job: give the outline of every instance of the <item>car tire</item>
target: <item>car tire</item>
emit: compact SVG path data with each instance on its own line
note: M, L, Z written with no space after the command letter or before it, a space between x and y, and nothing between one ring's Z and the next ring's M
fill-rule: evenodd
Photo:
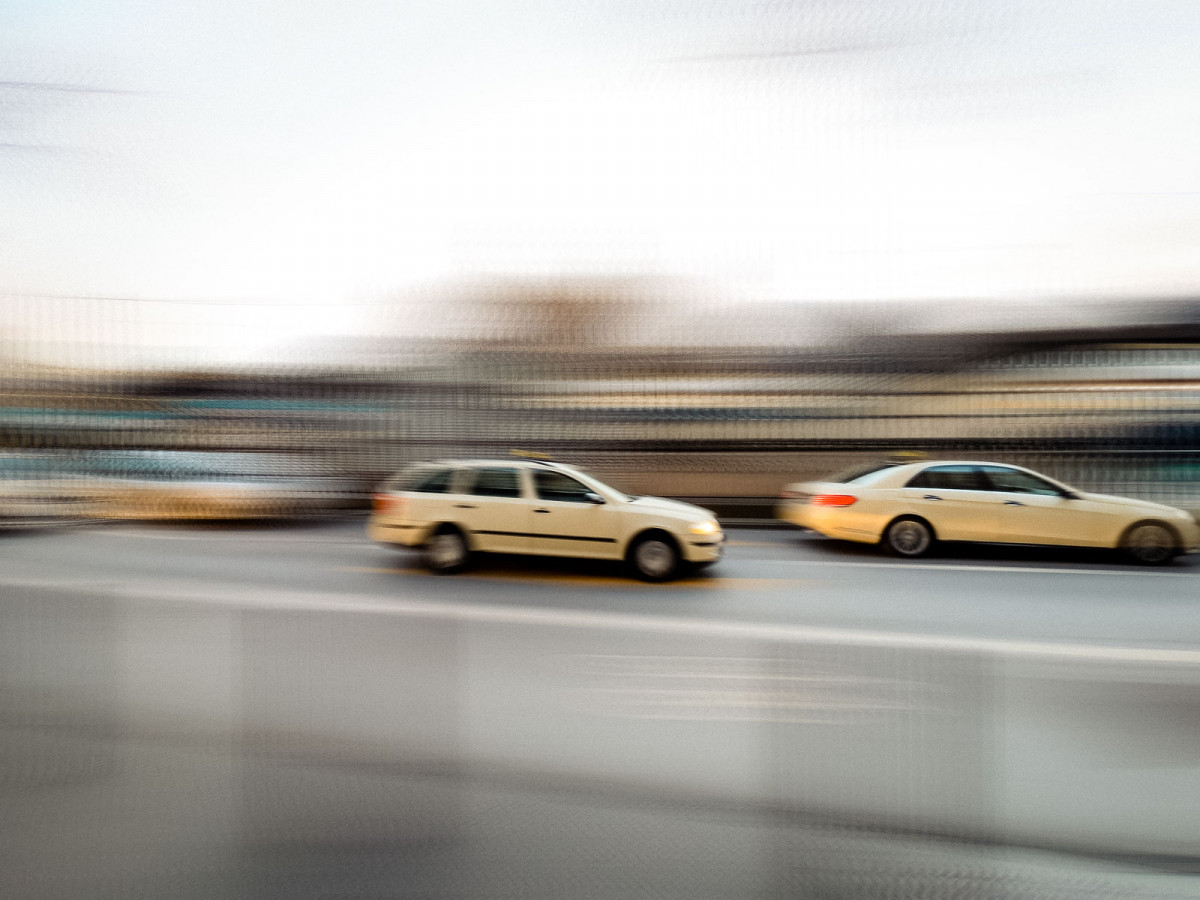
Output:
M1170 527L1159 522L1147 521L1137 523L1130 527L1122 538L1121 548L1125 556L1131 561L1140 565L1162 565L1168 563L1179 554L1179 540Z
M436 531L422 547L421 556L424 565L435 574L454 574L466 568L470 558L470 549L465 536L462 531L453 526L443 526Z
M664 533L653 532L637 538L629 550L628 561L633 571L640 580L651 582L665 582L675 577L681 568L682 558L679 550L674 540Z
M916 558L926 555L933 547L936 541L932 528L924 521L911 516L894 520L887 528L883 537L883 544L890 554L904 558Z

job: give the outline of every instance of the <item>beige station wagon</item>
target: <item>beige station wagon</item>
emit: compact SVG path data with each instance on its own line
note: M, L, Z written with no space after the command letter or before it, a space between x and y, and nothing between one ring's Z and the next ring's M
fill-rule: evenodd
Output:
M448 573L464 569L474 551L626 561L640 579L666 582L687 567L700 567L719 560L725 538L713 511L663 498L629 496L576 468L554 462L524 459L438 461L411 467L386 482L374 495L368 535L383 544L420 548L425 563L433 572Z

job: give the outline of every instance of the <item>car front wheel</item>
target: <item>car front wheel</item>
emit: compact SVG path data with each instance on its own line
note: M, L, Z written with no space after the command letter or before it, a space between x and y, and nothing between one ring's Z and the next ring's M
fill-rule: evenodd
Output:
M934 538L931 528L923 521L913 518L905 518L894 521L886 530L883 541L886 548L892 554L907 558L915 558L925 555L933 546Z
M643 580L653 582L667 581L676 575L680 567L681 557L678 549L670 539L662 535L652 534L639 539L632 549L629 559L635 573Z
M1133 562L1143 565L1160 565L1170 561L1178 554L1177 541L1170 529L1161 524L1146 522L1133 526L1125 536L1122 547L1125 553Z

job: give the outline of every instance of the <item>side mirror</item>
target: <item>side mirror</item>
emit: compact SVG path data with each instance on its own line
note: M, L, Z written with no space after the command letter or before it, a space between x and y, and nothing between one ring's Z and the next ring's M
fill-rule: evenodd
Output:
M598 505L602 505L606 503L603 497L596 493L592 492L588 492L583 495L585 500L590 503Z

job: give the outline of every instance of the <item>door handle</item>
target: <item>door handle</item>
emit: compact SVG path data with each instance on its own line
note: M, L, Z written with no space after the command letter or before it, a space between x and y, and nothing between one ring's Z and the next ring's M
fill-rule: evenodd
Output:
M928 494L923 497L924 500L939 501L943 498L929 494Z
M1004 500L1004 505L1014 506L1021 507L1026 505L1018 501L1012 500Z
M545 514L551 512L549 511L551 510L542 508L543 509L535 509L534 512L537 513Z
M476 505L472 504L455 504L455 508L466 509L471 509L476 508Z

